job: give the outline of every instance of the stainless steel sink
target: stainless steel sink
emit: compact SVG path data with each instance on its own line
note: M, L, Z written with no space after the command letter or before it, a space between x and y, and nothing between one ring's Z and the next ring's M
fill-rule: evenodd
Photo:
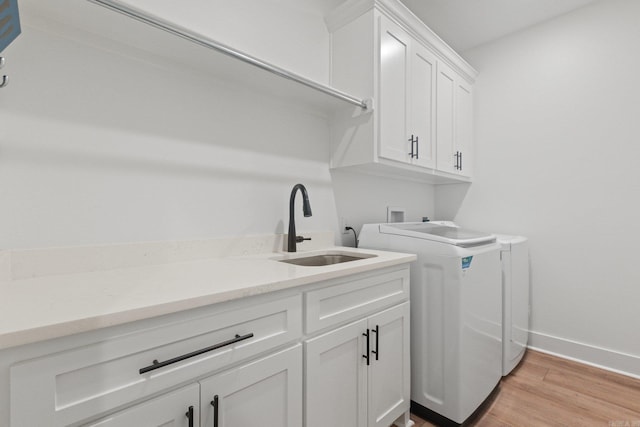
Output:
M359 260L374 257L377 255L353 253L348 255L339 253L331 254L324 254L277 260L281 262L302 266L324 266Z

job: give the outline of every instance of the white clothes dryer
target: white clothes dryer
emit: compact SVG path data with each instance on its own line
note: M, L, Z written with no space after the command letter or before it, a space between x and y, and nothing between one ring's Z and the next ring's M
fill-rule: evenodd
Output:
M458 424L468 419L490 394L502 377L502 301L500 247L495 235L470 231L455 226L428 223L413 223L368 224L363 226L360 235L360 247L418 254L418 259L411 264L411 390L412 410L420 415L424 413L431 419L434 413Z
M497 240L501 247L503 302L503 376L508 375L518 364L524 355L528 344L530 316L530 276L528 239L521 236L498 235Z

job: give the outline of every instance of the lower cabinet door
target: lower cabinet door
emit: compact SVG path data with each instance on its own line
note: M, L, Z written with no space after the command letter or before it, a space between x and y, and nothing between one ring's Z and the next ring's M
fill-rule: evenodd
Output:
M369 422L368 427L387 427L410 408L410 355L409 338L410 317L409 301L402 304L383 311L372 316L368 320L368 327L370 331L371 351L371 362L368 373L368 402Z
M130 427L134 426L157 427L196 427L200 425L200 411L199 404L200 398L199 385L195 383L172 392L167 393L158 397L119 412L95 422L88 424L90 427Z
M203 427L238 427L242 426L281 427L298 427L302 425L302 348L300 344L242 366L228 370L201 381L201 411Z
M363 319L307 341L305 345L306 355L306 427L331 427L336 426L367 427L367 360L362 356L366 354L366 340L367 320Z

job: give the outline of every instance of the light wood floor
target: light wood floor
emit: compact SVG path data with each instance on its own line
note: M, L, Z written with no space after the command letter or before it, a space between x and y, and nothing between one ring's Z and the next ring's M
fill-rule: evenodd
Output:
M640 380L537 352L528 350L522 362L510 375L503 379L493 399L469 426L533 426L595 426L618 427L640 427ZM417 427L426 427L435 425L412 415Z

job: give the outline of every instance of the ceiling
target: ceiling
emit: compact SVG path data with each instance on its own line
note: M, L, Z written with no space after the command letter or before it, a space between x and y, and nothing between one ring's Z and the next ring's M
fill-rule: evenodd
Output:
M456 51L461 52L566 13L597 0L400 0L416 15Z

